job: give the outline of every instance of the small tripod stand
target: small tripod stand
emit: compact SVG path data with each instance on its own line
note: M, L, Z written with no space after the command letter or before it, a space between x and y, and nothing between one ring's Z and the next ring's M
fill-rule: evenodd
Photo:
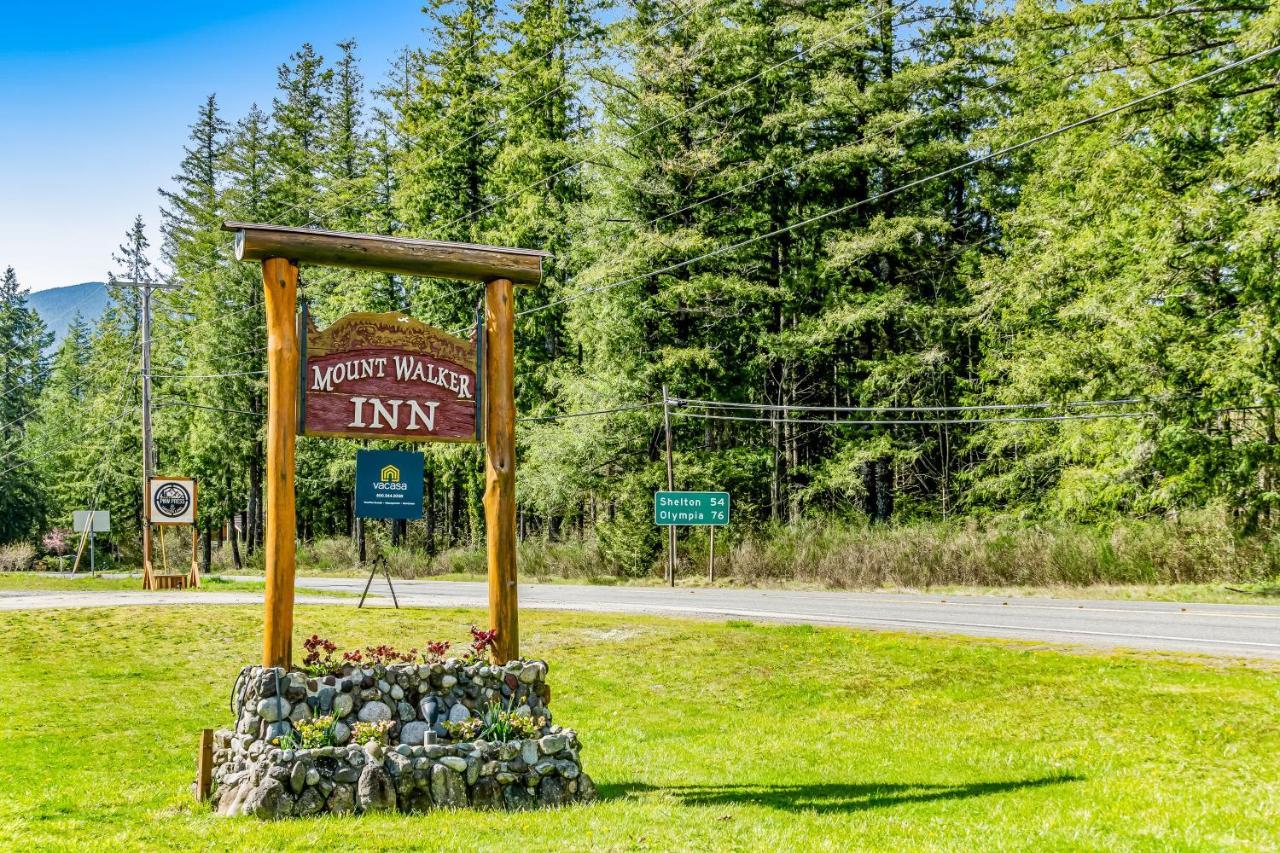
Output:
M380 567L387 581L396 609L399 607L398 602L385 557L380 554L375 557L371 563L371 571L359 603L358 608L362 608L371 585L371 584Z

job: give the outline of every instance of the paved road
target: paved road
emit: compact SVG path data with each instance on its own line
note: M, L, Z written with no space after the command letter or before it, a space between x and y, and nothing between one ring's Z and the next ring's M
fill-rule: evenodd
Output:
M522 608L596 611L791 622L1044 641L1239 656L1280 658L1280 606L1230 605L915 594L819 592L751 589L715 589L521 584L519 598ZM487 588L482 583L401 581L395 587L402 603L416 606L487 606ZM300 588L361 592L363 580L336 578L298 578ZM375 581L374 592L385 592L385 587Z
M913 594L817 592L749 589L704 589L521 584L519 595L521 608L666 615L718 619L730 618L1029 640L1050 643L1132 648L1242 657L1280 658L1280 606L1234 605ZM66 592L0 591L0 610L63 607L190 603L239 604L260 601L260 594L227 592L172 593L124 592ZM488 604L485 584L431 581L397 581L396 588L401 604L412 606L484 607ZM299 588L360 593L364 579L302 577L297 580ZM351 599L302 595L299 603L352 606ZM375 582L373 605L390 606L384 583Z

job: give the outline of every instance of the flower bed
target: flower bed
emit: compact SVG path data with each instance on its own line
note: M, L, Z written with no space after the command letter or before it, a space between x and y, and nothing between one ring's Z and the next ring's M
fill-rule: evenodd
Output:
M214 733L213 803L220 814L251 814L264 818L396 809L404 811L459 807L516 809L594 800L595 787L580 765L577 734L553 725L545 661L513 661L501 666L450 658L427 663L346 664L333 674L313 676L280 668L247 667L238 679L235 694L236 727Z

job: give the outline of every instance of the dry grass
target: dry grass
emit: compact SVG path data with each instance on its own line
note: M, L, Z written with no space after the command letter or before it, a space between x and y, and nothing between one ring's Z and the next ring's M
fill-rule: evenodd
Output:
M809 582L835 588L966 586L1087 586L1099 584L1185 584L1262 581L1277 576L1277 549L1271 541L1263 538L1235 538L1227 527L1207 515L1181 521L1125 521L1111 526L1055 524L1024 525L923 523L895 526L843 526L811 523L773 530L734 546L727 569L736 580L749 583L782 580Z
M837 589L967 587L987 588L1188 587L1194 585L1237 586L1259 594L1273 594L1280 579L1280 541L1265 537L1237 537L1218 515L1206 512L1176 520L1120 520L1108 524L1028 523L998 520L987 522L921 522L897 525L865 525L826 520L766 528L743 535L732 527L718 538L717 580L745 584L794 584ZM520 544L518 558L522 576L540 581L615 582L616 565L604 557L597 542L589 536L585 542L531 539ZM398 548L371 542L368 555L385 555L392 574L400 578L483 577L486 571L484 548L455 548L429 558L420 548ZM308 574L359 574L354 543L343 536L301 544L298 555L299 570ZM680 533L681 577L706 577L707 542L705 529L684 529ZM640 583L652 582L663 575L664 554L651 554L649 576L630 579ZM228 571L229 547L214 553L217 568ZM261 571L261 551L246 562L247 571Z
M35 562L36 552L34 547L26 543L17 543L6 545L0 545L0 572L29 571Z

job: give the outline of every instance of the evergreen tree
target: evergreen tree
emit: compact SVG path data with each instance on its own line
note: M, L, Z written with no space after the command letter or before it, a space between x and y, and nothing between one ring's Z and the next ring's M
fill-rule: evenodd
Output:
M14 268L6 267L0 282L0 543L38 533L44 517L45 497L29 464L36 459L25 436L28 422L39 414L37 403L48 372L44 351L52 340L39 316L27 303L27 291L21 287Z

